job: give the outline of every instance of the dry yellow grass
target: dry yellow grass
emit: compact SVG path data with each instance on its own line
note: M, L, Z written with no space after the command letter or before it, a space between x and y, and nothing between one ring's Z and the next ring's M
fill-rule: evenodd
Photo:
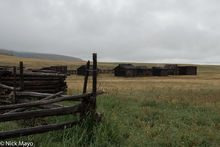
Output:
M145 95L147 96L151 96L150 91L161 91L166 91L171 92L160 96L160 97L165 98L173 99L174 98L187 98L194 102L202 102L200 101L209 102L220 102L220 79L220 73L216 72L209 73L205 72L201 72L196 76L179 76L157 77L142 77L130 78L116 77L112 75L98 75L98 89L103 89L111 94L118 93L126 91L130 93L135 93L139 91L146 91L150 92ZM82 76L73 75L67 78L68 88L76 92L81 92L82 90L84 77ZM88 88L91 90L91 83ZM90 83L92 82L90 77L89 82ZM194 94L191 97L190 94Z
M206 65L204 66L198 65L198 76L179 76L157 77L142 77L130 78L116 77L113 75L108 74L106 75L98 75L98 88L106 91L112 93L123 91L135 92L136 91L170 91L178 94L181 98L180 94L184 95L188 95L190 92L197 93L198 96L189 97L189 99L195 99L201 101L205 99L208 101L220 101L218 97L220 89L220 66L210 66ZM69 69L74 69L86 63L84 62L69 62L61 61L45 60L26 58L19 58L12 56L0 55L0 65L18 65L19 61L23 61L26 68L38 68L55 65L67 65ZM67 78L68 87L71 91L80 92L82 91L84 77L74 75ZM112 69L119 63L98 63L98 68L105 68ZM137 63L133 63L136 65L145 65L149 67L153 66L156 64ZM164 97L170 98L177 97L172 95L167 94ZM200 96L205 93L209 94L209 96ZM89 85L89 89L91 89L91 85ZM91 78L90 81L91 84Z

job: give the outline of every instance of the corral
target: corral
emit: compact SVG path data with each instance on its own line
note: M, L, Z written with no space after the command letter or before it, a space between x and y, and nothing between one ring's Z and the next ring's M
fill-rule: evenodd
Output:
M49 66L51 67L46 67L39 69L41 70L45 70L54 71L61 74L67 74L67 66Z
M87 84L89 73L89 62L88 60L86 71L84 83L83 88L83 94L75 95L62 95L64 91L59 92L54 94L48 93L42 93L32 92L36 89L32 88L29 92L24 87L24 81L23 64L24 63L20 62L20 82L19 88L16 84L16 67L13 68L14 76L14 83L13 87L0 83L0 87L3 89L6 89L10 91L10 94L1 95L1 101L3 97L8 104L6 105L0 106L0 112L3 114L0 114L0 122L2 122L25 119L23 120L33 119L51 116L56 116L72 114L72 115L77 116L77 114L80 114L80 119L77 121L72 121L63 123L55 124L50 124L25 128L9 131L4 132L0 132L0 139L4 139L25 136L35 134L72 127L81 123L82 123L82 120L88 118L94 121L101 121L101 115L96 112L96 95L102 94L104 91L97 91L97 58L96 54L93 54L93 64L92 68L93 82L92 93L87 93ZM52 104L57 102L61 102L63 101L80 101L81 103L77 105L73 106L66 106L58 104ZM30 110L30 108L41 108L37 110ZM33 98L39 98L36 102Z
M20 62L20 66L19 68L13 67L6 67L0 71L1 72L5 75L3 75L0 77L0 81L1 83L12 87L14 86L18 87L22 87L23 89L28 91L30 90L34 92L49 93L56 93L60 91L65 91L67 86L65 81L66 77L66 75L65 74L51 73L37 72L33 72L29 70L23 70L23 62ZM14 72L13 70L14 68Z

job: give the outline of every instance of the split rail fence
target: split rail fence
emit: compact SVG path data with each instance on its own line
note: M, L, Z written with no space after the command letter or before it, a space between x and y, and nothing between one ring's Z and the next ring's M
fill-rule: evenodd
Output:
M22 70L21 73L21 78L20 83L21 81L20 87L13 87L0 83L0 87L11 91L8 97L11 102L11 104L4 105L0 105L0 122L12 121L17 120L25 120L30 119L41 118L51 116L56 116L72 114L73 115L79 115L80 117L77 121L73 121L55 124L50 124L19 129L15 130L0 132L0 139L5 139L36 134L72 127L81 123L84 118L89 117L95 121L101 120L101 115L98 113L96 113L96 96L104 93L104 91L97 90L97 55L95 52L93 55L93 67L92 71L93 75L92 79L92 92L88 93L87 90L87 86L89 71L90 61L87 62L87 70L84 81L83 90L82 94L76 95L63 95L63 91L58 92L54 94L50 93L42 93L30 91L24 91L23 88L24 81L22 77ZM78 101L82 102L73 106L66 106L54 103L63 101ZM36 110L28 110L31 108L41 108ZM39 99L31 102L31 98Z

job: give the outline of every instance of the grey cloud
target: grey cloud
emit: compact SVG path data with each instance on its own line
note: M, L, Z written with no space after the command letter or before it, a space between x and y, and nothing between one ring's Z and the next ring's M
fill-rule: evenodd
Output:
M2 0L0 3L0 48L13 49L17 51L30 51L62 54L76 56L85 59L90 58L91 52L98 52L100 61L118 61L141 62L162 62L185 63L219 63L220 52L219 48L220 44L218 40L220 36L220 22L219 18L220 10L220 2L216 0L183 0L160 0L156 1L144 0L93 0L95 1L83 0L23 0L16 1L10 0Z

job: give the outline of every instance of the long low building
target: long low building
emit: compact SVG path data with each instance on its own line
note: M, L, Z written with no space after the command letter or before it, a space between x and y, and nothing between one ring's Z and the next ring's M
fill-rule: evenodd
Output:
M131 64L119 64L118 66L114 68L114 72L115 76L129 77L146 76L160 76L177 75L197 75L197 67L195 66L179 66L175 64L166 65L163 67L156 67L148 68L145 66L135 66Z
M153 70L148 68L145 66L135 66L131 64L119 64L118 66L114 68L114 72L115 76L130 77L145 76L152 76L153 74Z

